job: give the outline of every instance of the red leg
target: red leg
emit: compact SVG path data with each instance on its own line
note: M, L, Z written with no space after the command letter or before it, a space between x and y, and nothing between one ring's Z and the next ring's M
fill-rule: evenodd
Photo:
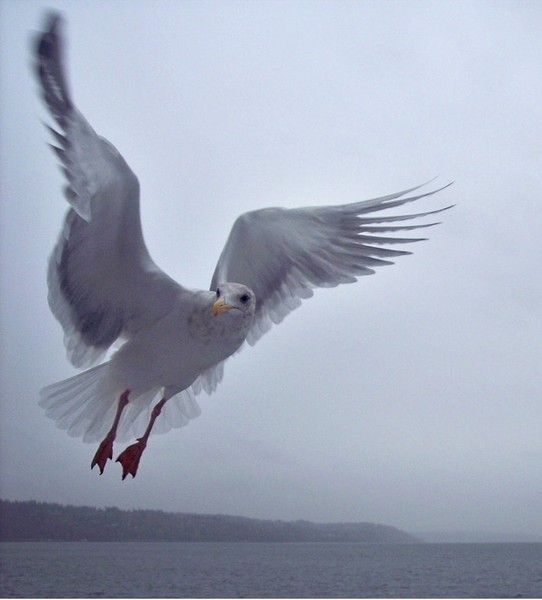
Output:
M121 463L123 470L122 480L124 480L129 473L134 477L136 476L140 460L146 445L153 426L156 419L160 414L163 407L167 400L165 397L153 408L149 422L146 430L142 437L138 438L136 443L126 448L119 456L116 461Z
M125 390L121 395L118 401L118 406L113 424L110 430L100 445L91 463L91 470L97 464L102 475L107 461L107 460L112 459L113 449L113 443L115 439L117 429L121 416L122 412L128 403L129 390Z

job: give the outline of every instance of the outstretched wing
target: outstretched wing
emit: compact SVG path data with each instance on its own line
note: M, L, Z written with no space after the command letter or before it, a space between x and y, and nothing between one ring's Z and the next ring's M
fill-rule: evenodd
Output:
M432 195L440 190L404 197L422 186L414 188L379 198L346 205L291 209L269 208L245 213L236 220L218 263L210 285L212 290L225 280L245 284L255 292L257 305L255 322L246 340L252 345L275 323L280 323L287 314L299 306L302 300L311 296L314 288L335 286L356 281L356 277L374 273L374 267L391 264L391 259L411 252L387 248L391 244L403 244L426 239L389 236L399 231L428 227L435 224L396 225L395 223L438 213L450 207L418 214L379 216L379 211L399 206Z
M63 60L63 45L60 16L52 14L45 32L39 36L36 46L36 70L45 102L60 131L50 129L56 141L55 151L62 163L67 182L65 194L71 207L58 243L50 259L48 277L50 308L64 329L68 357L75 366L86 366L98 360L120 335L128 337L145 325L159 318L169 310L182 288L160 270L152 260L144 243L140 221L138 180L118 151L105 139L98 136L74 105L66 83Z

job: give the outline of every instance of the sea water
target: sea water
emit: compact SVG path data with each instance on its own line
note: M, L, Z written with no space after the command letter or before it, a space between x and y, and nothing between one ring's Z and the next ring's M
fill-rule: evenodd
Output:
M84 597L179 598L248 597L265 598L339 597L362 598L411 597L458 598L477 597L542 598L542 544L392 544L386 545L351 543L176 543L147 542L125 543L75 542L0 543L0 597Z

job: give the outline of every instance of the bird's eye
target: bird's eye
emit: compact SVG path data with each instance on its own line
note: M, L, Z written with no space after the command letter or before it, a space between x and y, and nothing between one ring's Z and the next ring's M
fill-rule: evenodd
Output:
M240 298L241 303L245 304L249 301L249 297L250 298L248 294L243 294Z
M217 299L220 295L220 290L218 287L216 290L216 293Z

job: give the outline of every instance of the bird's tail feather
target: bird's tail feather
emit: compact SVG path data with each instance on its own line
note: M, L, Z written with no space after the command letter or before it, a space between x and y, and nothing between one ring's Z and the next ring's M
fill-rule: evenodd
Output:
M120 395L125 391L113 378L108 363L103 363L82 373L43 388L40 392L39 405L45 409L45 415L54 420L58 427L65 430L71 437L82 437L84 442L99 442L106 436L113 423ZM154 396L157 401L160 388L154 388L138 395L130 394L128 404L122 414L115 438L119 441L125 441L142 435L148 422L154 403ZM190 387L170 399L156 422L153 432L159 434L184 425L201 413Z
M66 430L71 437L83 437L84 441L96 441L103 438L113 423L116 401L122 390L115 390L109 376L109 364L105 363L77 375L45 387L40 392L40 406L45 409L46 416L54 420L58 427Z

